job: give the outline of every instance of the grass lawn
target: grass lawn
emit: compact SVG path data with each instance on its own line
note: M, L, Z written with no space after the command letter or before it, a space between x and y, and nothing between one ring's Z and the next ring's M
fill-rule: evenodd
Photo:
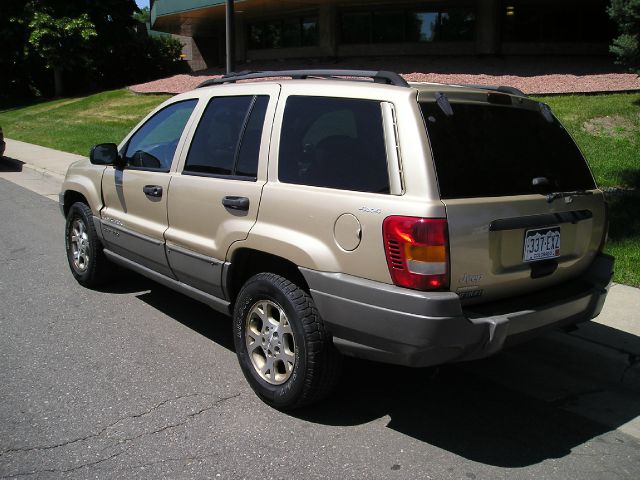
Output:
M167 95L139 95L123 90L113 90L85 97L69 98L38 103L25 107L0 111L0 124L6 137L82 155L88 155L91 147L96 144L109 142L118 143L150 110L171 96Z
M610 196L610 231L607 251L617 258L615 281L640 287L640 193L640 93L628 94L540 96L534 98L549 104L576 140L588 161L600 187L621 187L635 191L634 195ZM7 137L70 152L86 155L93 144L106 142L119 142L134 125L154 107L170 96L164 95L137 95L124 90L115 90L84 97L56 100L0 112L0 123Z
M599 186L604 187L623 186L640 189L640 93L628 94L586 95L567 95L535 98L549 104L554 112L573 136L587 159Z
M587 95L567 95L536 98L549 104L555 113L574 137L588 161L599 186L604 187L623 187L635 191L630 195L609 195L610 215L609 241L605 250L616 257L616 271L614 279L617 282L640 287L640 93L627 94Z

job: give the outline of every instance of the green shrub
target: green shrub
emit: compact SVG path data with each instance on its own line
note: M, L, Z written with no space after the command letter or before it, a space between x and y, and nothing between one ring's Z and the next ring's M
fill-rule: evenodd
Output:
M640 0L612 0L608 9L608 13L612 20L617 24L620 35L613 40L610 50L617 58L618 62L627 66L629 70L640 75Z

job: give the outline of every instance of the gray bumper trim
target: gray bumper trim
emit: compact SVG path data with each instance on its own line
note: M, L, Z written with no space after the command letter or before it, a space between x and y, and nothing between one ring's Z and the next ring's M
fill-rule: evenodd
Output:
M598 315L602 307L612 275L613 258L607 255L599 255L587 272L578 279L585 286L576 292L572 285L572 294L564 298L561 293L564 284L553 288L561 290L556 299L534 304L536 308L504 310L503 305L496 304L496 310L485 309L483 314L463 311L458 295L450 292L419 292L343 274L320 272L301 268L317 307L339 350L348 355L391 363L413 366L426 366L485 357L494 354L502 348L508 336L514 336L588 320Z

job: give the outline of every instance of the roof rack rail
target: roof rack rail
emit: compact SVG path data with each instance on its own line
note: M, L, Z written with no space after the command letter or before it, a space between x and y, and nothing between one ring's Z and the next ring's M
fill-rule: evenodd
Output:
M290 77L294 79L321 78L351 77L372 78L375 83L381 83L398 86L405 87L409 86L405 79L395 72L383 71L351 70L325 70L321 69L315 70L299 70L265 71L261 72L247 71L227 74L220 78L209 79L201 83L197 88L228 83L232 83L241 80L276 77Z
M489 85L469 84L460 84L464 87L480 89L493 91L510 94L516 96L528 98L528 96L521 90L514 87L508 86L493 86Z

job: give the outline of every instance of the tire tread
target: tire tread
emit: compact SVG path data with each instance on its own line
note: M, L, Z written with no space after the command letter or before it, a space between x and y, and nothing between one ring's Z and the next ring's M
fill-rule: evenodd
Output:
M310 294L289 280L274 273L260 273L251 278L245 285L242 290L244 290L255 282L268 282L280 290L292 304L297 312L303 328L306 346L306 359L307 369L302 390L295 402L284 407L279 407L288 410L297 409L317 402L328 396L335 386L339 378L342 364L342 357L333 345L331 334L327 331ZM242 296L241 292L238 298Z

